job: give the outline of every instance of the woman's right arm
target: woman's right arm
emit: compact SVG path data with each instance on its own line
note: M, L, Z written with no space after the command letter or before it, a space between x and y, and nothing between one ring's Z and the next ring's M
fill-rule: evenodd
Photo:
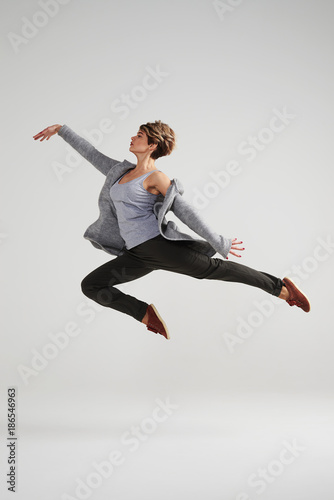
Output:
M121 162L107 156L100 152L91 144L88 141L77 134L69 127L65 125L56 124L48 127L33 136L34 140L40 139L41 143L44 139L48 140L53 135L57 133L67 142L80 154L86 159L102 173L106 175L112 167Z
M58 133L62 125L57 124L48 127L43 130L35 135L34 137L33 135L34 140L41 138L41 142L45 139L49 140L50 137L56 133Z

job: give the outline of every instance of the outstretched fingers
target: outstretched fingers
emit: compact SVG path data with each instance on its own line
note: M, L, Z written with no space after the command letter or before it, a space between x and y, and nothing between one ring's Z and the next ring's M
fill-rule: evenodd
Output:
M234 250L242 251L245 250L245 247L241 247L238 245L240 245L244 242L238 240L237 238L233 238L231 248L229 252L230 253L235 256L237 257L241 257L241 255L233 251ZM225 258L228 259L228 257Z
M33 135L34 140L40 139L41 137L41 141L40 142L44 140L45 139L49 140L50 137L57 133L57 128L59 131L59 125L57 124L55 125L54 125L47 127L38 133L34 136Z
M42 142L47 136L46 130L48 129L44 129L44 130L38 133L34 136L33 135L34 140L36 140L40 138Z

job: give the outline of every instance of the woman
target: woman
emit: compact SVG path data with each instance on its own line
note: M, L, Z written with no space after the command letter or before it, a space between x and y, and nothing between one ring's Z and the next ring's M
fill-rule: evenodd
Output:
M182 198L183 187L177 179L170 180L167 175L156 168L155 162L158 158L171 154L175 146L175 132L160 120L140 125L137 135L132 137L129 149L137 158L137 164L115 160L101 153L86 140L78 135L66 125L57 124L46 128L32 137L42 141L57 133L106 177L99 198L100 217L86 229L84 235L95 247L117 256L90 273L82 280L81 287L85 295L102 305L122 312L145 324L148 330L161 334L166 340L170 338L167 327L153 304L149 304L118 290L115 285L128 282L146 275L154 270L160 269L187 275L199 279L209 279L238 282L257 287L286 301L290 306L295 305L309 313L310 304L307 298L289 278L281 279L271 275L228 260L228 253L241 258L238 252L244 250L237 238L229 239L214 232L199 215L195 209ZM165 216L170 210L202 239L197 239L180 231L174 222L168 221ZM227 260L212 257L217 252Z

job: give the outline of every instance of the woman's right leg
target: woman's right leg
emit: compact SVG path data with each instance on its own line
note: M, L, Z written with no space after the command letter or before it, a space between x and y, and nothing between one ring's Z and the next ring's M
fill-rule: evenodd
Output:
M123 255L117 257L99 267L86 276L81 283L82 292L89 298L102 305L132 316L136 320L141 321L145 315L147 310L148 304L130 295L125 294L116 288L115 285L129 282L149 274L153 269L138 260L134 260L126 250Z

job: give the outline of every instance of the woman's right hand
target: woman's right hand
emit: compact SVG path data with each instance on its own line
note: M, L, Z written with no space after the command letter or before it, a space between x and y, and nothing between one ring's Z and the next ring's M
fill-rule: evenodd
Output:
M41 138L41 142L45 139L49 140L50 137L58 132L62 125L57 124L48 127L43 130L35 135L34 137L33 135L34 140Z

